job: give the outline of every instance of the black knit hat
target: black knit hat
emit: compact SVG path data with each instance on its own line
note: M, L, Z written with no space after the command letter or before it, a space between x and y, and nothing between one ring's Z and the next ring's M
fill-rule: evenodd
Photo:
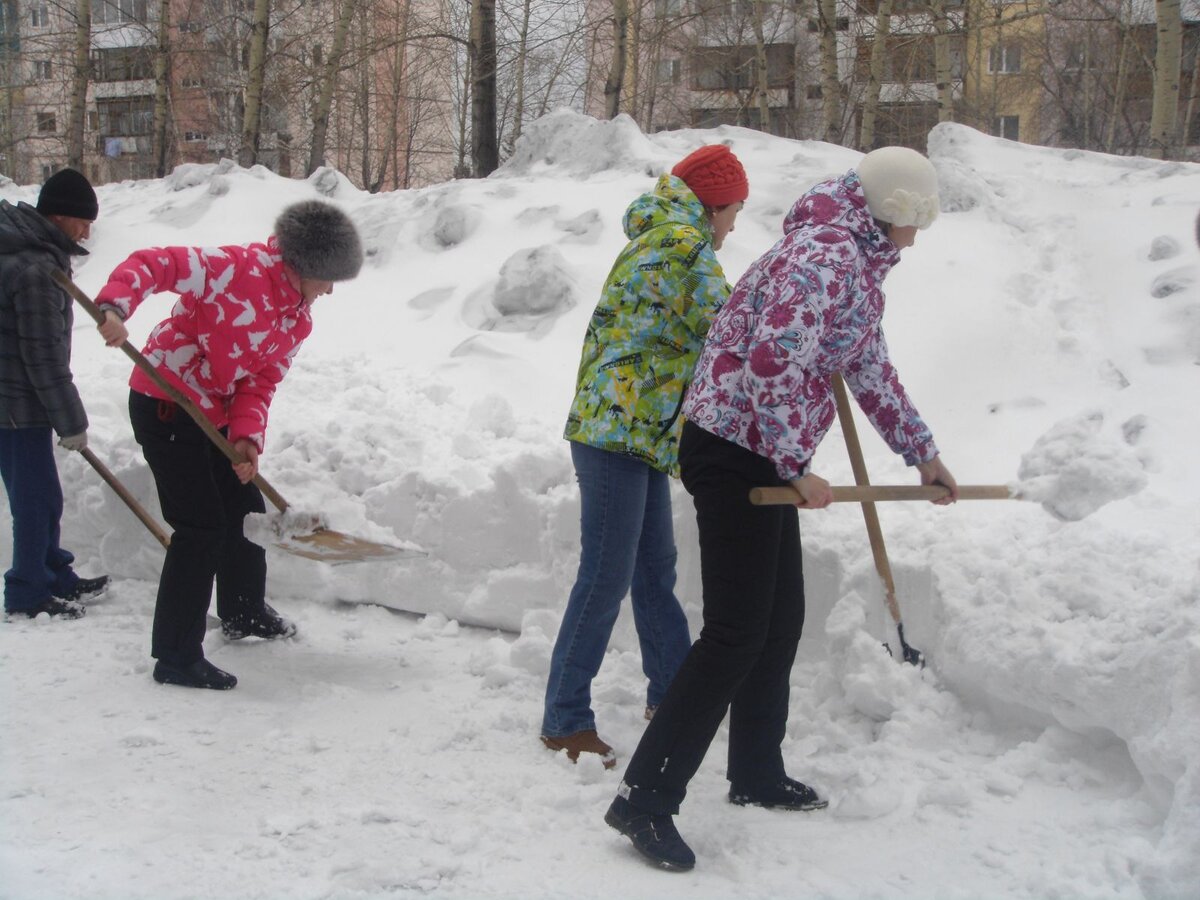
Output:
M319 200L309 200L296 203L284 209L276 221L274 230L283 260L302 278L327 281L342 281L354 278L360 270L363 260L363 250L357 230L349 217L336 206Z
M83 174L71 168L64 168L51 176L43 185L35 208L44 215L62 215L95 222L99 209L96 194L91 184Z

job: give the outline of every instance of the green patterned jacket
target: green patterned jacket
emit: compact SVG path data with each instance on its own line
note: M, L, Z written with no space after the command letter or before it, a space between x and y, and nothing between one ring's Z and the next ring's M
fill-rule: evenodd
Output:
M659 470L678 476L678 442L683 423L679 408L713 317L731 292L711 245L711 231L703 206L681 179L663 174L652 192L640 196L626 211L623 228L630 241L614 263L586 332L575 393L564 437L598 448L633 455Z

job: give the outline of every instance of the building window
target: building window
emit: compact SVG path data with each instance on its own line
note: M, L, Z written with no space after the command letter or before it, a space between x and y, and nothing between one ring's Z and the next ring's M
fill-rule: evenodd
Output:
M52 74L52 65L50 60L33 60L33 78L37 81L47 81L51 80Z
M819 100L823 98L823 86L820 84L810 84L806 86L806 99L811 100Z
M680 59L668 59L666 60L660 60L657 65L657 82L660 84L676 84L680 83L681 69Z
M850 25L850 20L848 16L838 16L835 20L835 30L841 32L849 31ZM821 30L821 20L816 18L809 18L807 22L807 29L809 33L819 33Z
M996 136L1009 140L1015 141L1019 141L1019 116L998 116L995 120L994 130Z
M147 135L152 132L153 120L153 97L145 96L106 100L97 100L97 107L100 118L100 133L105 136L128 136Z
M56 133L57 129L55 112L39 112L36 116L36 128L39 133Z
M184 138L185 142L201 142L206 141L208 137L206 133L191 131L185 131Z
M91 0L92 24L114 24L143 23L147 22L147 0Z
M993 74L1013 74L1021 72L1021 49L1019 44L998 44L991 47L989 52L988 73Z
M48 5L42 3L35 3L30 7L31 25L35 28L46 27L50 25Z
M188 76L181 79L181 86L184 88L202 88L205 84L205 80L201 77Z
M655 0L654 12L655 18L679 17L682 13L682 0Z
M179 22L178 29L181 33L199 33L204 30L204 26L201 22L189 21Z
M50 178L53 173L53 167L49 164L43 164L41 167L42 177L41 179L43 182Z
M690 83L691 90L747 90L754 87L757 80L758 65L754 47L705 47L694 51L689 59ZM770 88L791 88L795 71L794 56L794 44L771 44L766 47L767 65L767 83Z
M101 82L140 80L153 78L153 64L149 53L145 47L123 47L98 50L93 53L93 68L95 80Z

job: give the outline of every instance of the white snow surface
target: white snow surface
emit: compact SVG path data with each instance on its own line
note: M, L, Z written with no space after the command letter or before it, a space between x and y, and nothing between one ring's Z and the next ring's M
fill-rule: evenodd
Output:
M369 256L361 276L315 306L316 327L275 398L262 472L291 503L349 534L422 546L429 557L334 567L271 551L268 601L300 625L294 641L229 643L211 628L205 653L241 680L231 694L158 687L150 678L149 635L161 549L79 456L61 453L65 539L83 574L111 573L115 584L78 622L12 620L0 626L0 896L15 898L701 897L940 898L1200 898L1200 419L1200 297L1193 221L1200 206L1200 166L1030 147L940 124L928 144L942 181L942 214L889 277L886 331L900 375L961 484L1042 480L1040 502L892 503L879 507L909 641L930 659L924 671L891 660L881 644L896 646L858 508L848 503L803 515L808 613L793 683L785 756L790 772L830 798L828 811L800 814L731 807L725 799L723 730L692 785L677 824L700 858L693 873L672 875L649 868L601 818L641 732L645 685L629 614L623 612L594 692L599 727L622 761L615 773L548 753L537 740L549 653L578 559L578 495L562 430L587 319L617 251L625 205L698 144L727 141L746 166L752 194L720 256L731 281L777 239L785 210L810 184L849 169L860 154L818 142L793 142L737 128L644 135L626 117L605 123L560 110L529 127L513 160L489 179L369 196L329 169L299 181L229 164L181 167L167 178L99 187L101 213L76 281L93 293L130 250L157 244L215 245L264 239L285 204L318 195L341 205L359 224ZM91 420L90 445L156 516L158 502L126 417L128 359L104 347L88 317L77 312L72 366ZM696 634L700 625L698 557L690 498L675 487L680 592ZM860 419L871 477L879 484L917 481ZM821 446L814 468L835 484L852 481L840 434ZM174 300L153 298L129 322L137 346ZM2 182L0 197L33 201L37 188ZM11 538L5 505L0 554L7 560Z

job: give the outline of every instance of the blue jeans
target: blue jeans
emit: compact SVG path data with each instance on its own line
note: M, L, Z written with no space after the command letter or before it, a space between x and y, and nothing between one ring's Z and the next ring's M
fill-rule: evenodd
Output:
M649 681L646 704L657 707L692 645L686 618L674 593L676 558L668 476L636 458L570 441L570 447L581 496L581 557L576 581L570 595L551 658L541 734L557 738L595 727L590 688L603 660L622 599L630 592L644 672Z
M13 565L5 574L4 604L7 612L26 611L37 607L54 596L66 596L75 586L79 579L71 567L75 557L59 546L63 496L54 457L52 430L48 427L0 428L0 470L7 492L12 517L13 537Z

